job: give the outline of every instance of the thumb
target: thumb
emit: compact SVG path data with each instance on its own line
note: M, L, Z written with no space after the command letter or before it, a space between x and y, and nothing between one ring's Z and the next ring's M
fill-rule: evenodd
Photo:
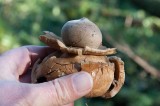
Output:
M28 96L27 101L32 101L32 102L34 106L50 106L63 105L68 104L73 102L77 99L87 94L92 89L93 83L92 77L86 72L79 72L70 75L55 79L55 80L39 84L33 84L29 85L30 92L30 96Z

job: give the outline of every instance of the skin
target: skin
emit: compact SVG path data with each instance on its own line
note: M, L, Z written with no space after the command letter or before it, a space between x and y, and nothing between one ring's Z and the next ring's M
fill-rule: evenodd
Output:
M84 72L83 71L56 79L52 81L36 84L30 84L31 80L30 75L31 77L31 68L35 61L39 58L43 58L50 53L54 51L50 48L48 47L34 46L24 46L19 48L13 49L4 53L0 55L0 106L72 106L74 105L74 101L90 92L92 88L93 84L92 78L91 77L88 73Z

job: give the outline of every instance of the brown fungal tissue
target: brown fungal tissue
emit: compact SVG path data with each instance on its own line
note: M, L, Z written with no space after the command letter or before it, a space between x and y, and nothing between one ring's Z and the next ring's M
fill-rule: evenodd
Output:
M116 95L117 94L124 83L125 76L124 67L124 63L121 59L121 58L114 56L108 56L116 53L116 49L114 48L107 48L104 46L102 46L102 36L101 32L97 26L92 22L86 18L81 18L83 19L76 20L72 20L65 23L61 31L61 34L62 38L61 38L57 36L53 33L48 31L45 31L43 35L40 35L39 39L46 44L51 47L55 49L56 49L56 51L46 57L42 60L39 59L34 65L32 71L31 79L33 83L39 83L55 79L56 78L73 73L79 72L79 71L83 70L87 72L92 75L93 81L93 88L90 93L87 94L86 97L97 97L110 98Z

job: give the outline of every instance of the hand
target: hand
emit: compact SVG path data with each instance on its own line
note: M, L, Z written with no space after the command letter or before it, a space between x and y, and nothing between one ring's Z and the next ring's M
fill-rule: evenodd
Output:
M65 105L70 106L74 105L74 101L79 98L87 94L92 89L93 83L91 76L88 73L84 72L80 72L66 76L51 81L38 84L30 84L31 78L30 79L31 73L31 67L38 58L43 58L51 52L53 51L52 49L48 47L32 46L26 46L18 48L9 51L5 53L0 56L0 106L50 106Z

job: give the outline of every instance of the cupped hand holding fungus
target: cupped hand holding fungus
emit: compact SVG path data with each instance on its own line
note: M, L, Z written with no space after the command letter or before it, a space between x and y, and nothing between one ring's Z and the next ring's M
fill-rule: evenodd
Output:
M6 52L0 55L0 106L64 106L74 106L74 101L83 96L90 97L97 97L110 98L117 94L124 82L125 75L124 72L124 65L123 61L119 58L115 56L107 56L115 53L115 48L107 48L101 45L102 43L102 35L98 27L93 23L85 18L78 20L68 21L63 27L61 32L62 38L57 36L51 32L45 31L45 34L40 36L40 40L51 47L31 46L25 46L14 49Z
M65 106L74 106L74 101L79 98L85 95L91 91L93 85L93 81L91 76L86 72L80 72L72 74L47 82L36 84L31 84L31 68L32 66L38 58L43 58L55 50L49 47L33 46L22 46L24 47L17 48L6 52L0 55L0 106Z
M75 73L81 72L82 70L88 73L92 76L93 82L93 86L92 90L84 97L97 97L110 98L116 95L117 94L124 83L125 75L124 68L124 64L122 60L118 57L114 56L108 56L116 53L116 49L114 48L107 48L104 46L102 46L102 36L101 32L97 26L92 22L86 18L81 18L83 19L75 20L71 20L64 24L61 31L61 37L56 36L54 33L47 31L43 32L45 33L39 37L42 42L43 42L54 49L56 51L42 59L38 59L34 65L32 69L32 73L31 77L32 83L40 83L48 81L68 75ZM82 80L80 77L81 82L85 83L83 78Z

